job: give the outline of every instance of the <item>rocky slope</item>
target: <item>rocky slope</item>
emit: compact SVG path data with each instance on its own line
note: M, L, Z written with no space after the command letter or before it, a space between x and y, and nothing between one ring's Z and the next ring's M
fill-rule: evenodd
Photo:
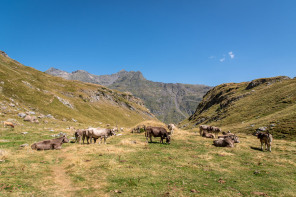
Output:
M186 128L197 128L201 124L206 124L220 126L225 130L232 130L238 132L244 132L251 133L260 127L273 133L276 137L285 138L296 138L296 79L291 79L288 77L280 76L278 77L257 79L250 82L222 84L213 88L204 96L202 101L198 106L194 114L187 119L180 123L180 126Z
M86 83L78 81L71 81L49 75L29 67L25 66L10 58L3 51L0 54L0 120L4 121L11 119L18 123L22 123L21 114L32 114L44 118L49 118L50 120L76 122L80 124L87 124L97 126L98 122L114 125L118 124L126 127L135 125L145 120L157 120L145 106L142 100L128 93L124 93L116 90L112 90L101 85ZM43 122L40 118L40 123Z
M127 71L123 70L117 73L110 75L94 75L82 70L80 70L70 73L53 68L50 68L46 73L67 79L76 80L103 85L120 91L133 93L131 94L142 99L147 107L160 120L167 123L173 122L176 123L192 115L203 96L211 87L203 85L196 85L180 84L153 82L145 79L141 72Z

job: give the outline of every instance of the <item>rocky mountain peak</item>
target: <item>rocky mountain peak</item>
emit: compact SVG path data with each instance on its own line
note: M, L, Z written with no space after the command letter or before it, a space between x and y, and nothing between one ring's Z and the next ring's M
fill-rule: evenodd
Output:
M61 77L66 79L70 79L70 73L67 72L59 69L57 69L53 67L49 68L46 72L45 70L45 73L55 76Z
M0 55L1 55L5 57L9 58L9 57L5 52L0 50Z
M202 99L203 95L212 87L201 85L175 84L171 83L169 84L150 81L146 79L140 71L127 71L123 69L118 72L110 75L94 75L82 70L75 71L69 74L69 79L74 80L78 80L86 82L99 84L104 86L124 92L131 92L135 96L141 98L149 109L154 114L161 120L167 123L175 122L176 123L193 114L198 104ZM56 74L57 72L51 73L49 69L46 73L57 76L64 77Z

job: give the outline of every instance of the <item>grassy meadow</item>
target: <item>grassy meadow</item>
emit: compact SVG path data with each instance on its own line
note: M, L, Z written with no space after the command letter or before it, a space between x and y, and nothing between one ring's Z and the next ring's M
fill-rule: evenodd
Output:
M30 145L38 140L52 139L51 135L61 132L67 133L70 138L74 132L66 128L65 122L58 125L51 125L55 131L50 131L41 125L32 125L31 127L1 128L0 133L0 196L296 196L296 142L274 139L272 148L272 152L261 151L259 140L254 136L238 133L241 143L235 145L235 148L217 148L212 145L213 140L200 137L197 130L177 130L173 136L171 145L159 144L158 137L151 143L147 144L143 133L132 134L128 128L118 136L113 136L108 139L106 144L94 144L86 145L74 143L63 144L62 150L38 151L31 150L30 146L22 148L19 146L26 143ZM29 132L25 135L20 133Z
M270 133L275 137L279 139L283 139L296 140L296 78L283 80L282 77L275 77L253 80L255 81L266 80L267 82L250 89L247 88L251 82L235 83L222 84L214 88L207 93L197 108L196 112L189 118L181 122L179 126L184 126L187 128L191 128L198 127L200 124L213 125L220 127L225 130L227 129L233 132L248 133L252 133L256 129L260 127L267 127Z

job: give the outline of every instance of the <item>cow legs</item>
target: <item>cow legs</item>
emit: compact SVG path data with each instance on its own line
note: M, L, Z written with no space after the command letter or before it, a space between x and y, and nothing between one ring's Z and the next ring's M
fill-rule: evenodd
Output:
M84 145L85 136L83 134L82 139Z
M202 136L203 131L200 127L200 136Z
M152 143L152 136L150 134L150 143Z
M268 149L271 153L271 144L268 144Z
M61 148L61 146L59 145L53 145L53 149L60 150Z
M261 149L263 152L263 142L261 142Z

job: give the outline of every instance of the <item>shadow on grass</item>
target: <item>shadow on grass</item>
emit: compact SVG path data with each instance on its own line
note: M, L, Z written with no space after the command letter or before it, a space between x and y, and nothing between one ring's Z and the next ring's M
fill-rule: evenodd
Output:
M169 145L171 144L157 142L153 141L155 142L150 142L150 141L147 143L152 144L156 144L165 145Z
M254 150L261 151L262 151L261 148L255 147L251 147L253 146L249 147Z

